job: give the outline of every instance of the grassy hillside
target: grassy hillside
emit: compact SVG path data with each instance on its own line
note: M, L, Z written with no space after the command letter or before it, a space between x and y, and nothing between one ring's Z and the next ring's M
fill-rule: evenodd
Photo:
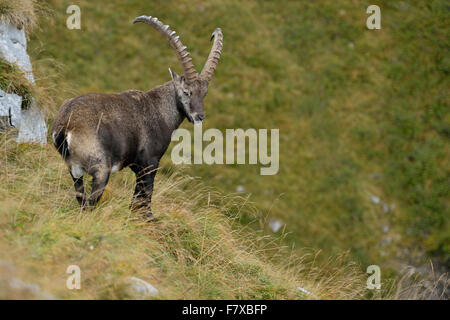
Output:
M85 1L79 2L82 12L82 30L67 30L65 9L71 1L48 1L54 15L50 26L44 24L31 43L35 60L52 58L64 66L61 78L72 90L60 90L59 100L78 94L94 91L116 92L132 88L145 90L170 79L166 67L171 66L180 71L175 55L159 34L144 26L133 26L130 22L134 17L143 14L155 15L178 31L190 49L198 69L203 65L210 47L209 32L219 25L224 33L224 53L205 102L207 115L205 128L280 128L280 172L274 176L259 176L259 166L190 166L188 172L227 192L233 192L241 184L263 214L286 222L290 240L300 247L310 246L334 253L350 248L363 264L382 263L399 255L401 259L424 252L438 255L443 263L448 263L448 155L448 59L446 55L449 14L444 1L380 2L382 14L382 29L371 31L365 27L367 1L345 2L328 1L300 2L179 1L175 2L111 1L101 4ZM371 194L381 199L379 204L371 203ZM166 157L163 165L171 166L170 158Z
M114 298L141 298L139 294L130 289L126 279L131 276L143 279L158 289L160 299L272 299L361 298L366 294L365 279L358 266L345 263L343 257L338 257L319 267L313 263L314 252L305 253L301 258L280 246L280 239L272 238L269 243L262 234L243 229L237 220L237 212L251 210L242 199L235 197L223 197L191 178L175 175L160 175L156 188L153 204L159 219L156 223L146 223L128 209L134 178L130 172L114 176L101 205L92 212L82 212L73 197L72 184L66 177L66 169L52 146L18 145L3 135L1 143L1 163L0 178L8 183L0 185L0 298L41 298L50 295L60 298ZM66 268L73 263L81 268L82 289L70 291L66 287ZM39 292L7 284L13 278L40 286ZM313 293L308 295L298 290L299 286Z
M163 297L296 298L295 284L300 283L320 297L362 297L361 272L370 264L381 265L384 275L407 264L422 265L429 256L444 270L449 268L448 185L449 180L448 35L449 12L444 1L380 1L383 29L371 31L365 28L367 1L195 1L78 1L82 15L82 30L67 30L65 10L72 2L63 0L41 1L52 13L30 37L30 52L39 84L55 102L48 99L49 123L63 99L89 92L120 92L131 88L145 90L169 80L168 66L182 72L175 55L161 36L147 26L130 24L133 18L143 14L156 16L176 30L190 50L197 68L202 67L210 48L209 33L220 26L224 33L224 52L205 101L206 118L203 128L280 128L280 172L273 176L259 176L259 166L201 165L174 167L168 153L162 161L163 173L157 178L155 214L162 217L157 228L144 226L130 216L127 207L133 181L128 172L116 174L100 208L90 215L80 215L73 201L69 178L51 147L6 147L3 160L6 165L2 178L12 182L2 189L2 201L8 201L3 228L9 249L17 244L38 275L59 274L60 280L64 277L62 264L77 258L95 271L90 288L79 294L85 297L124 297L116 284L126 274L140 276L168 288ZM163 192L174 184L169 175L180 170L227 194L236 192L237 186L244 186L243 198L252 202L256 210L240 210L243 199L230 207L206 206L208 193L200 192L202 200L192 200L191 183L185 184L180 200L188 202L184 208L172 200L179 190ZM273 218L286 222L282 243L294 248L293 256L302 256L305 247L323 251L315 260L320 272L304 263L285 264L287 252L281 253L269 262L241 238L263 238L259 245L266 245L267 220ZM102 240L99 254L89 256L89 245L111 230L110 242ZM337 263L326 264L329 258L349 249L350 254ZM337 269L340 281L352 287L342 290L330 279ZM11 217L22 222L23 234L12 232ZM201 259L204 248L219 250L208 260ZM346 269L348 261L357 261L359 271ZM244 287L234 288L238 276L243 276ZM227 263L215 263L217 257L227 257ZM218 277L217 269L220 265L226 277ZM34 265L41 260L48 262L44 268ZM52 278L43 281L43 287L53 284ZM280 262L288 271L279 273ZM39 168L42 174L31 174ZM231 243L239 243L237 251Z
M439 298L447 283L445 278L427 277L428 283L410 274L393 281L383 277L381 291L366 290L366 276L358 263L350 263L348 253L330 256L313 249L293 250L283 246L283 239L265 235L243 227L239 220L243 213L257 218L253 207L243 198L236 196L224 196L197 180L185 175L162 173L157 181L153 201L154 211L158 213L158 221L149 224L128 209L135 178L131 172L113 175L102 202L94 211L82 212L73 196L71 180L65 178L67 169L51 145L16 145L9 134L2 134L0 179L8 182L0 184L0 299L7 299L277 299L358 299ZM81 290L67 290L66 283L69 274L65 272L71 264L81 268ZM158 289L158 295L148 296L130 285L129 277L138 277Z

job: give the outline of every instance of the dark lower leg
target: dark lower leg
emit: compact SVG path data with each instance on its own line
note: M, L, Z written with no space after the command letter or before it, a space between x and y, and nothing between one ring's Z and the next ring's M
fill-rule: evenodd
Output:
M78 202L82 208L85 208L86 204L86 196L84 188L83 179L83 177L76 178L71 174L73 180L76 193L76 198Z
M91 194L88 201L89 202L89 206L93 207L97 204L101 197L107 184L109 179L110 172L111 171L106 168L102 168L94 171L92 175L93 177Z
M157 164L155 164L137 171L137 168L131 168L136 174L136 186L131 206L132 210L142 210L145 214L147 218L152 218L151 201L153 190L154 180L156 173Z
M147 195L145 189L145 182L143 178L140 174L136 174L136 184L135 189L130 207L133 211L144 209L148 206L148 200Z

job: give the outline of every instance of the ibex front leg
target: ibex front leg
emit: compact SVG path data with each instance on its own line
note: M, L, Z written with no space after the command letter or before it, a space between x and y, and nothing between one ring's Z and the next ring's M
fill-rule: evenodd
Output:
M136 165L130 167L136 175L136 185L132 201L130 207L134 211L141 211L144 215L146 220L151 221L155 220L152 213L151 206L151 197L152 199L154 181L158 165L158 161L153 161L151 165L145 166L140 166Z

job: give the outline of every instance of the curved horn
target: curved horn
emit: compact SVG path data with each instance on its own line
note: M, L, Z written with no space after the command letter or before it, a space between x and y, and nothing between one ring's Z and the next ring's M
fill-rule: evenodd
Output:
M171 30L168 25L165 25L155 17L147 16L141 16L134 19L133 24L138 22L142 22L150 25L163 35L168 41L170 45L176 52L178 58L181 63L184 70L184 74L188 82L191 82L197 78L197 74L191 58L186 46L183 46L182 42L179 40L179 36L176 36L176 32Z
M222 29L218 28L213 32L210 40L214 40L210 53L206 62L200 74L200 78L205 80L210 81L212 78L216 68L219 60L221 56L223 44L223 35L221 30Z

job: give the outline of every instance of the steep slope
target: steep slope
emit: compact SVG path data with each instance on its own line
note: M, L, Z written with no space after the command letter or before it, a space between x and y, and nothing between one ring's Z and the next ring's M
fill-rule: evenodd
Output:
M102 4L86 1L78 2L82 12L82 30L68 30L65 25L67 1L49 0L48 5L53 11L52 22L35 35L35 59L43 61L43 70L54 72L45 61L51 58L64 65L61 84L68 84L71 89L59 91L58 102L73 95L94 91L116 92L132 88L146 90L169 79L167 66L180 70L174 54L159 34L148 28L132 26L132 18L142 14L155 15L173 27L190 49L197 69L203 65L210 47L209 32L220 26L224 33L224 53L205 102L207 118L203 129L212 128L280 128L280 171L274 176L259 176L259 165L193 165L186 169L191 175L203 177L208 183L228 193L243 188L267 218L276 218L287 224L288 241L298 247L311 246L332 254L351 248L352 255L366 266L375 263L386 267L395 265L394 260L424 262L424 252L437 257L441 266L448 264L448 175L448 97L445 93L448 86L448 61L444 54L448 44L448 12L445 1L381 2L382 30L368 30L365 25L368 1L345 2L327 1L302 2L183 1L172 2L112 1ZM164 157L163 166L172 167L169 157Z
M311 2L223 1L110 1L104 2L78 1L82 14L82 30L67 30L66 25L68 1L50 0L42 2L51 10L50 18L42 20L40 30L31 35L30 47L39 87L48 89L40 98L53 97L47 104L50 121L58 105L66 98L93 91L116 92L132 88L146 90L169 79L168 66L180 71L176 57L159 34L148 28L132 26L131 19L142 14L155 15L173 27L189 47L197 67L202 67L210 47L209 32L219 25L224 33L224 53L205 101L207 120L203 128L280 128L280 172L273 176L259 176L259 166L238 165L173 167L168 154L163 158L162 171L186 173L200 178L206 186L219 188L227 194L243 188L259 214L233 207L231 216L239 212L239 222L254 230L267 230L267 219L277 218L286 224L285 242L302 256L302 248L309 247L323 251L316 260L323 269L329 257L350 249L345 261L357 261L363 272L369 264L381 265L384 276L408 263L420 265L429 257L436 257L439 269L448 270L448 149L448 60L445 54L448 49L448 12L445 1L380 2L382 17L382 30L370 31L365 28L367 1L340 2L323 0ZM56 182L52 177L49 183L66 186L65 192L54 195L40 208L45 212L66 211L69 221L76 212L64 171L56 161L44 161L36 166L52 172L56 166L62 175ZM3 160L14 170L4 176L6 180L23 172L22 180L31 179L33 170L22 170L12 159L16 151L9 151ZM2 200L28 207L27 198L16 191L23 185L6 187ZM37 154L44 159L54 157L50 150L31 149L22 162L33 161ZM120 173L117 179L125 179L127 187L112 185L110 192L130 192L132 180L126 173ZM127 216L127 196L109 210L121 207ZM24 239L13 236L8 248ZM102 216L111 197L94 217ZM26 227L39 229L39 219ZM293 290L286 293L272 296L293 297ZM39 194L38 190L26 188L28 195ZM105 224L102 228L114 230L113 225ZM23 212L28 215L35 209L31 207ZM197 294L204 298L214 294ZM59 197L67 197L63 205ZM8 217L17 215L12 209Z
M52 146L17 145L3 136L2 145L0 179L7 182L0 185L0 298L94 298L99 299L146 298L128 284L129 277L137 277L151 283L160 293L149 298L169 299L279 299L348 298L362 298L366 290L364 276L356 265L348 264L341 258L330 259L329 265L313 265L313 251L301 257L280 247L280 239L269 239L261 234L244 229L238 222L239 212L252 211L242 198L222 196L191 178L174 174L160 174L155 190L154 209L158 222L145 224L138 215L131 213L128 207L133 188L134 178L130 171L114 175L100 207L93 211L81 212L74 198L71 181L62 162ZM81 290L68 290L66 268L75 264L81 268ZM298 286L312 293L307 294Z

